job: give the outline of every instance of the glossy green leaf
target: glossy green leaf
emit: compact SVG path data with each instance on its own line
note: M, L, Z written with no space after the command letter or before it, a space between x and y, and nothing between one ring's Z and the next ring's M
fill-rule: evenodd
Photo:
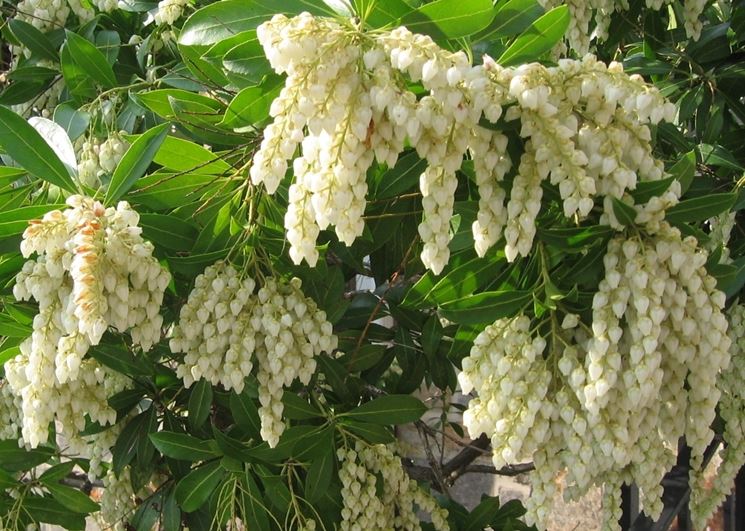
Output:
M397 196L414 188L418 185L420 175L427 166L426 161L420 158L414 150L400 157L395 166L375 178L373 198L378 199L383 199Z
M66 204L49 204L45 205L37 205L2 211L0 211L0 237L5 237L23 233L28 226L30 220L40 219L46 213L53 210L66 208Z
M290 419L301 420L322 417L323 413L305 399L290 391L285 391L282 397L282 401L284 405L283 415Z
M307 474L305 482L305 495L309 502L313 503L322 497L330 485L334 470L335 453L332 448L328 448L322 455L313 460Z
M67 45L74 62L89 75L92 79L105 88L109 89L118 85L114 72L105 55L90 42L76 33L66 30Z
M170 215L158 214L144 213L140 215L140 225L143 230L143 237L160 247L174 251L188 251L192 247L197 236L197 228L192 224Z
M234 129L255 124L259 124L264 121L269 117L269 109L272 102L279 94L282 87L282 81L280 77L272 76L267 83L259 86L245 88L235 96L226 110L224 118L221 125Z
M73 512L85 514L91 513L99 510L99 505L92 500L89 496L78 490L73 488L58 484L47 484L46 486L53 498L63 506Z
M469 36L485 28L493 19L495 12L491 0L436 0L419 7L418 13L425 16L437 25L446 37L451 39ZM421 25L415 21L410 23L404 18L404 22L411 31L416 32L421 31L417 28Z
M204 424L209 416L211 410L213 394L212 387L209 381L201 379L192 388L188 404L189 417L188 418L190 426L194 429L198 429Z
M365 422L354 421L348 418L343 418L342 423L345 429L362 438L369 443L374 444L388 444L395 441L395 437L387 427L382 425Z
M95 97L97 93L95 84L84 68L75 62L68 42L65 42L60 51L60 65L66 87L77 103L81 104Z
M53 117L54 121L62 127L67 133L71 141L75 140L83 134L88 128L91 117L90 113L75 108L67 102L56 106Z
M704 221L721 213L726 211L733 206L737 198L737 193L717 193L685 200L670 208L666 212L665 219L672 223L687 223Z
M485 41L491 41L519 34L531 26L540 16L544 14L544 10L536 0L509 0L497 3L496 12L492 21L488 26L473 37L474 42Z
M521 290L510 290L508 291L495 291L485 292L463 298L444 304L440 308L440 314L449 320L459 324L490 324L496 320L514 314L531 302L533 292Z
M653 197L659 196L669 189L675 177L672 176L667 178L654 181L641 181L637 183L636 189L630 192L630 193L634 199L635 204L642 204L648 202Z
M260 531L267 531L271 529L269 516L258 483L251 472L248 469L241 479L243 488L241 492L244 506L246 510L246 524L249 529L256 529ZM271 490L267 489L267 494L271 495ZM273 489L276 495L277 489Z
M342 415L357 420L377 424L389 425L392 424L404 424L418 420L424 413L427 408L421 401L414 397L409 395L386 395L374 399L361 405L354 409Z
M224 470L222 469L219 461L216 461L204 464L192 471L178 482L175 491L175 496L180 505L182 510L186 512L193 512L200 508L208 499L219 485L224 475Z
M71 511L68 507L63 505L57 501L50 498L33 495L26 495L23 500L23 509L37 521L59 526L68 531L76 531L85 529L85 515Z
M164 431L150 434L150 439L155 447L164 455L176 459L190 461L195 461L206 460L217 456L210 446L209 441L199 439L190 435L181 433Z
M35 129L24 119L6 107L0 106L0 146L20 165L30 173L52 184L73 192L77 189L68 171L53 150Z
M250 435L257 438L259 437L261 427L258 413L258 409L256 405L245 390L241 393L231 392L230 399L230 410L237 425Z
M632 205L629 205L614 197L612 199L613 211L619 223L627 227L633 226L637 215L636 211Z
M569 25L570 17L567 5L554 8L543 15L537 20L515 40L499 58L496 63L507 66L535 60L553 48L563 37Z
M690 151L682 156L681 159L672 166L669 171L672 176L678 180L681 186L681 194L685 194L691 185L696 171L696 156L694 151Z
M178 172L187 172L218 175L230 171L232 167L217 154L202 146L188 140L171 136L167 136L153 159L156 163Z
M167 135L170 124L165 123L152 128L138 138L125 153L115 170L108 188L105 199L107 204L113 204L129 191L138 179L144 175Z
M52 457L53 453L51 449L44 447L28 450L23 448L19 448L16 440L0 441L0 468L10 472L30 470L39 465L46 462Z
M11 18L8 22L8 26L15 37L29 50L40 58L47 59L56 62L59 58L58 50L52 43L47 36L34 26L17 18Z
M608 238L616 232L611 227L604 225L591 225L593 226L570 228L542 229L539 228L537 232L539 238L546 243L565 251L582 251L586 246L591 245L600 240Z

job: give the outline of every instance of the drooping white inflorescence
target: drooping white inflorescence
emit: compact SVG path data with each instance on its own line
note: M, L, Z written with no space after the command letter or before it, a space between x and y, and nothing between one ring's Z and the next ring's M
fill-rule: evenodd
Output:
M610 241L604 261L605 275L593 299L591 324L585 326L575 314L568 314L560 321L552 314L548 331L525 315L499 320L485 329L475 340L470 356L463 360L459 381L464 392L477 392L464 415L464 423L473 437L485 431L492 439L496 467L532 458L537 468L532 476L533 490L527 504L529 521L544 527L552 498L557 492L556 477L565 473L567 488L564 495L572 499L585 493L591 485L605 486L606 503L617 503L616 493L623 483L639 485L644 511L654 519L661 513L662 477L674 464L678 441L683 435L692 450L692 466L698 467L713 436L710 427L720 395L716 376L728 366L730 341L723 309L725 297L705 268L707 255L691 237L683 238L678 230L652 216L651 230L632 237L617 236ZM617 529L617 507L606 507L605 529Z
M400 458L389 445L367 445L357 441L354 449L343 448L337 449L337 456L340 462L339 478L342 484L342 498L343 502L341 530L421 530L421 524L416 510L426 511L430 516L435 530L449 530L447 510L439 506L433 497L418 486L403 469Z
M49 211L41 220L32 220L24 233L20 249L25 257L37 255L26 262L17 277L13 292L18 300L37 300L40 312L33 318L33 335L21 344L21 353L6 364L6 376L12 390L21 397L23 414L22 441L33 448L47 441L49 423L56 418L71 444L79 440L77 433L84 428L86 414L95 422L113 425L116 413L107 405L107 398L126 387L126 380L91 359L83 359L91 346L98 345L104 333L110 326L120 332L129 332L134 345L148 351L160 339L162 320L159 310L170 276L152 255L153 246L142 239L138 215L126 202L107 208L91 198L72 195L67 201L69 209Z
M538 0L545 9L549 9L564 4L568 6L570 18L566 36L569 46L579 54L586 54L590 49L593 37L601 42L607 39L611 18L614 13L620 13L629 10L629 1L621 0L571 0L567 2L561 2L557 0ZM699 38L704 24L700 19L708 0L682 0L685 31L687 35L695 40ZM646 7L658 11L675 0L646 0ZM594 20L594 29L591 25Z
M0 380L0 440L17 439L22 423L22 403L20 397L14 394L6 380Z
M742 384L745 380L745 305L735 304L728 311L729 328L728 332L732 342L730 351L731 359L729 367L722 371L716 385L722 394L719 403L719 412L724 424L723 438L725 446L719 453L721 461L715 475L709 480L702 471L692 471L691 514L695 529L703 529L715 511L732 491L737 474L745 464L745 389Z
M101 178L106 175L111 175L114 171L129 147L129 143L121 137L124 132L114 133L102 142L94 138L87 139L83 141L78 160L78 180L83 185L95 189L101 186Z
M297 378L303 384L308 384L316 366L315 357L322 352L331 352L337 347L337 340L324 312L318 308L315 302L302 293L300 279L294 278L288 282L269 279L254 293L256 283L250 278L241 276L235 268L225 263L221 262L207 268L195 281L195 286L181 312L170 343L171 351L186 353L176 372L188 389L196 380L204 378L214 385L221 384L227 389L242 391L245 379L256 365L256 374L259 385L261 436L274 448L286 426L282 420L283 404L283 390Z
M303 14L293 18L278 15L258 28L259 39L274 70L287 75L284 87L269 111L275 120L264 130L264 138L250 170L251 179L273 193L287 172L289 160L301 149L293 164L294 181L290 186L285 225L292 261L315 264L319 256L314 244L320 230L333 225L340 240L350 245L362 232L367 189L366 172L374 158L392 167L407 141L428 164L420 178L423 218L418 230L423 242L422 263L436 274L449 262L450 224L458 180L456 175L466 154L473 158L475 179L479 190L479 211L473 229L477 254L482 255L505 233L508 260L531 251L542 195L541 181L548 179L559 188L566 217L589 215L597 195L621 198L641 180L657 180L663 176L663 165L653 157L648 126L673 117L676 109L637 76L627 76L618 62L607 66L589 55L580 61L564 60L550 69L537 63L504 69L486 55L482 65L471 66L465 53L442 50L430 37L414 34L405 28L368 35L334 21ZM481 119L491 122L519 120L525 147L508 200L503 178L513 163L507 153L507 137L479 126ZM427 93L419 99L408 87L409 82L420 82Z
M171 25L181 18L184 12L185 7L190 4L190 0L159 0L158 7L156 14L154 16L155 25Z

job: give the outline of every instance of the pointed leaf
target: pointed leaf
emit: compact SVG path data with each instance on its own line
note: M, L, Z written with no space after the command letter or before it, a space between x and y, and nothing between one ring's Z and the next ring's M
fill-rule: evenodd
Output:
M532 292L525 290L509 290L507 291L495 291L485 292L463 298L444 304L440 308L440 314L444 317L459 324L491 324L497 319L515 314L532 300Z
M21 166L30 173L57 186L72 192L76 191L75 185L63 162L58 158L54 151L34 128L24 119L6 107L0 106L0 147Z
M67 45L74 62L81 68L88 73L88 75L102 86L108 89L117 86L117 81L111 66L102 52L97 49L95 45L79 35L66 29Z
M189 461L193 462L212 458L218 455L211 449L210 441L202 440L187 434L164 431L150 434L150 439L154 445L163 455L176 459Z
M112 205L125 194L146 171L167 135L170 125L166 123L152 128L138 138L125 153L114 172L106 194L105 200L107 204Z
M538 19L509 46L496 62L502 65L507 66L535 60L553 48L563 37L568 27L570 18L568 7L564 5L555 8L545 14Z
M415 397L408 395L386 395L377 398L343 414L343 416L370 423L387 425L392 424L405 424L419 419L427 409L425 405Z
M203 465L192 471L182 479L178 483L175 490L175 496L181 507L186 512L193 512L200 508L208 499L221 482L224 472L219 461L215 461Z

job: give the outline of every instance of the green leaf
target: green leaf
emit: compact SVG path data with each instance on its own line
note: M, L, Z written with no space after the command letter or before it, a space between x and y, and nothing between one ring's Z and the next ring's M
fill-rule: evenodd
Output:
M148 365L141 357L137 357L127 348L120 345L100 344L93 347L88 351L91 357L102 364L113 369L121 374L131 376L147 376L153 373Z
M132 462L137 452L138 444L141 438L148 436L148 430L151 420L152 411L148 410L141 413L132 419L124 428L120 434L112 450L112 467L115 474L119 475L125 466Z
M250 470L246 470L242 478L243 488L241 493L246 511L245 515L247 528L250 529L257 529L260 531L267 531L271 528L268 514L262 499L262 494L258 484ZM268 493L272 492L267 488Z
M346 367L349 372L357 372L364 371L373 367L381 360L386 350L385 345L369 344L363 344L358 348L354 349L338 359L341 364Z
M487 27L494 17L495 13L491 0L435 0L420 7L417 12L424 15L437 25L447 38L452 39L469 36ZM404 17L404 22L411 31L417 32L418 22L407 23L407 17Z
M204 147L191 141L171 136L167 136L157 152L153 160L158 164L178 172L196 172L214 175L222 174L231 170L231 166L216 154Z
M554 8L546 13L537 20L514 41L500 57L496 62L504 66L514 65L538 59L545 53L552 49L563 37L568 27L570 18L568 7L565 5Z
M425 297L426 301L439 305L444 304L471 294L495 278L507 263L503 251L490 252L485 258L475 258L454 268L435 284Z
M65 166L52 149L36 130L24 119L6 107L0 106L0 146L21 166L30 173L54 185L72 192L76 191L75 185Z
M161 522L163 531L179 531L181 528L181 511L177 504L174 492L174 489L169 489L169 493L165 498L162 509Z
M163 431L156 433L150 433L150 439L155 447L164 455L171 458L193 462L217 457L217 455L211 448L210 441L202 440L187 434L173 432Z
M638 182L635 190L629 192L634 199L635 204L642 204L648 202L653 197L659 196L667 190L675 179L676 178L672 176L664 179L653 181L642 181Z
M612 199L614 214L621 225L629 227L634 225L637 213L633 206L629 205L614 197Z
M135 94L136 100L144 106L156 114L168 120L174 120L178 118L173 111L171 103L174 100L182 102L189 102L202 105L214 111L219 111L223 108L221 103L214 99L203 95L179 89L160 89Z
M428 409L421 401L414 397L409 395L385 395L365 403L358 407L342 415L353 419L376 424L390 425L391 424L404 424L418 420L424 413Z
M681 157L681 159L672 166L669 171L672 176L679 181L681 188L681 194L685 194L692 183L695 174L696 166L696 158L695 151L692 150Z
M198 254L193 254L189 256L180 256L168 257L168 261L172 269L186 275L195 275L201 272L207 265L211 264L227 255L228 249L221 250Z
M224 472L219 461L214 461L203 465L192 471L182 479L178 483L175 490L175 496L180 505L182 510L186 512L193 512L200 508L208 499L221 482Z
M210 414L213 395L212 387L209 381L201 379L193 387L189 398L188 407L189 416L188 418L190 426L195 430L201 427L205 422Z
M55 500L68 509L76 513L88 514L99 510L99 505L82 492L73 488L57 484L47 484L47 488Z
M0 238L11 236L23 233L28 226L30 220L39 219L46 213L53 210L66 208L66 204L48 204L46 205L37 205L8 210L4 211L0 211Z
M39 465L48 461L53 455L53 451L48 448L42 447L31 450L27 450L18 447L18 442L15 440L0 441L0 468L12 472L29 470Z
M62 47L60 53L60 64L66 88L74 98L79 105L89 99L93 99L97 93L96 86L84 68L74 61L73 55L67 42L65 42Z
M77 463L74 461L67 461L53 466L44 471L42 475L39 477L39 481L45 484L56 484L70 474Z
M480 531L489 527L499 511L500 506L499 499L496 497L485 496L479 505L474 508L469 515L466 527L465 526L464 531Z
M420 158L414 150L399 158L399 159L394 167L384 172L379 177L375 177L373 199L383 199L397 196L402 193L410 190L418 185L420 176L427 166L426 161Z
M152 128L138 138L125 153L115 170L108 188L105 199L106 203L111 205L123 196L146 171L167 135L171 124L166 123Z
M113 88L118 85L114 72L105 55L97 49L95 45L79 35L66 29L67 46L74 62L99 84L107 89Z
M34 54L42 58L57 62L59 58L58 50L51 42L48 37L32 25L16 18L11 18L7 23L14 36L27 48Z
M387 444L394 441L395 437L387 427L381 425L354 421L343 417L342 423L347 430L362 438L369 443L374 444Z
M66 131L71 141L73 141L82 135L88 128L91 117L90 113L76 109L68 103L64 103L57 106L54 112L53 119L58 124Z
M332 447L326 451L319 457L314 460L308 470L305 482L305 495L309 502L313 503L319 500L327 490L331 482L334 470L334 452Z
M302 420L320 417L324 416L323 413L313 406L306 400L300 397L296 394L290 391L285 391L282 397L282 401L284 405L284 416L290 419L297 420Z
M705 221L710 218L728 210L733 206L737 198L737 193L720 193L716 194L711 194L682 201L670 208L666 212L665 219L672 223L685 223Z
M140 215L140 225L143 230L143 237L163 248L174 251L186 251L190 250L194 243L198 233L195 226L172 215L144 213Z
M224 0L199 9L187 19L180 32L179 43L183 45L192 46L198 45L202 46L211 45L241 32L256 29L257 26L270 17L268 13L253 2L248 3L242 0Z
M729 151L720 145L700 144L699 148L702 158L702 164L724 167L738 172L745 171L745 167L742 166Z
M237 425L251 436L255 438L260 437L260 420L257 407L245 390L239 394L232 391L230 397L230 410Z
M222 62L224 68L233 73L239 74L248 82L255 84L259 84L266 75L272 72L271 68L264 54L263 49L255 35L255 31L246 33L253 33L253 38L247 39L243 42L232 47L223 55Z
M59 526L67 530L74 531L83 530L85 527L85 515L73 512L67 507L50 498L46 498L33 495L28 495L23 498L22 508L26 512L32 516L35 521L37 521Z
M536 0L509 0L496 6L496 13L490 25L473 37L473 42L486 41L492 41L519 34L531 26L540 16L544 14L544 10Z
M228 107L221 125L234 129L242 127L261 123L269 117L269 109L272 102L279 94L283 84L282 78L275 76L271 76L266 84L253 87L246 87L235 96Z
M609 237L616 232L610 227L605 225L591 225L593 226L570 228L542 229L540 227L537 232L540 239L546 243L565 251L581 251L598 241Z
M489 291L466 297L442 305L439 312L445 318L459 324L491 324L497 319L515 314L532 300L532 292L525 290L509 290L507 291Z

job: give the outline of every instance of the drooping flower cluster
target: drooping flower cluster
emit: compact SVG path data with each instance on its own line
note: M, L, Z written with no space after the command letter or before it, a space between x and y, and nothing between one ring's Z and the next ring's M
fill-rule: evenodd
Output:
M566 4L569 10L570 18L569 27L566 33L566 38L571 49L580 54L588 53L593 37L602 42L607 39L612 15L629 10L629 2L622 0L571 0L567 2L561 2L557 0L539 0L540 4L547 9ZM699 38L704 24L700 19L708 0L683 0L684 27L687 35L695 40ZM675 1L673 0L646 0L646 8L658 11Z
M591 325L583 325L577 315L567 314L559 326L557 314L550 315L551 329L544 339L541 326L525 315L496 321L477 337L469 357L465 358L459 380L465 392L477 391L464 416L464 423L473 437L485 431L492 439L496 467L532 458L537 468L532 477L533 491L527 505L530 520L543 526L557 488L555 478L566 473L567 497L581 496L592 485L604 486L607 500L604 529L617 529L619 507L614 497L623 483L638 485L645 512L655 519L662 509L661 477L674 465L678 440L683 435L691 448L693 468L701 464L704 451L714 436L710 428L720 394L716 384L718 373L728 365L730 341L723 309L725 297L705 268L707 256L691 237L682 238L680 232L662 221L658 230L636 237L611 239L604 261L606 273L593 299Z
M127 522L134 513L137 506L132 486L129 467L125 467L120 475L116 476L112 470L109 470L103 479L104 488L101 497L101 509L96 515L100 522L113 531L125 531L128 527Z
M172 25L183 15L184 9L190 2L190 0L161 0L158 4L158 9L154 17L155 25Z
M728 310L729 326L729 335L732 341L730 366L721 373L717 386L721 393L719 404L719 413L725 424L723 436L725 447L720 452L721 463L711 481L711 487L707 487L707 479L702 472L693 471L693 486L691 496L691 514L695 529L703 529L713 513L731 492L737 475L745 463L745 389L742 384L745 380L745 306L737 303Z
M337 450L337 456L340 462L339 478L342 484L342 497L343 501L341 530L420 530L421 526L417 511L421 510L429 514L435 530L448 530L447 511L438 505L434 498L419 487L404 470L400 459L389 445L368 445L358 442L353 449L341 448Z
M21 410L22 404L19 396L15 395L6 380L0 380L0 440L16 439L22 423L21 416Z
M129 147L129 143L121 137L123 132L113 134L100 143L96 138L87 139L83 142L79 157L78 170L78 179L81 184L95 189L101 186L101 178L105 175L111 175L114 171Z
M278 15L258 28L258 37L274 70L288 75L283 90L270 107L274 122L265 129L263 142L250 171L252 181L274 194L300 144L302 154L293 161L294 178L289 191L290 203L285 222L292 260L315 264L318 254L314 244L320 230L333 225L340 240L350 245L362 232L367 170L375 158L391 167L407 141L428 164L420 179L424 216L418 230L423 242L422 262L438 274L449 260L450 228L458 171L466 154L472 157L480 197L478 217L473 226L476 249L481 256L504 234L507 240L506 253L510 260L531 250L542 197L541 181L548 179L559 188L565 215L584 217L593 209L596 195L620 198L640 180L657 180L663 176L663 165L653 157L648 125L674 117L675 108L637 76L627 76L618 62L607 66L589 55L580 61L564 60L551 69L536 63L515 68L502 68L486 55L482 65L471 66L465 53L444 51L427 36L414 34L405 28L365 35L331 20L313 17L306 13L294 18ZM520 120L520 135L527 139L507 205L503 178L512 165L505 135L478 125L482 118L490 122ZM427 93L419 98L407 87L410 82L421 83Z
M330 352L336 348L337 340L324 312L318 308L315 302L302 293L300 280L294 277L289 283L269 278L254 294L256 283L228 264L221 262L207 268L195 281L195 286L180 313L179 322L174 329L170 345L171 351L185 353L183 363L178 366L177 373L188 389L194 381L204 378L214 385L221 384L227 389L242 391L245 379L257 364L256 374L259 384L261 435L273 448L276 444L285 427L282 417L283 407L283 389L297 379L304 384L308 384L316 366L315 356L323 352Z
M24 233L20 249L25 257L37 255L26 262L17 277L13 292L18 300L37 300L40 311L33 320L33 335L21 344L21 353L6 364L6 376L13 392L22 397L22 440L32 448L47 440L49 423L56 418L71 443L77 440L77 432L83 429L86 415L94 422L111 425L115 420L115 413L106 403L107 398L125 387L127 381L85 355L89 349L99 343L105 331L111 326L120 332L130 331L133 344L147 351L160 339L162 320L159 310L170 276L152 255L153 246L142 239L138 215L125 201L107 209L95 200L81 196L72 196L66 201L70 208L48 212L41 220L32 220Z

